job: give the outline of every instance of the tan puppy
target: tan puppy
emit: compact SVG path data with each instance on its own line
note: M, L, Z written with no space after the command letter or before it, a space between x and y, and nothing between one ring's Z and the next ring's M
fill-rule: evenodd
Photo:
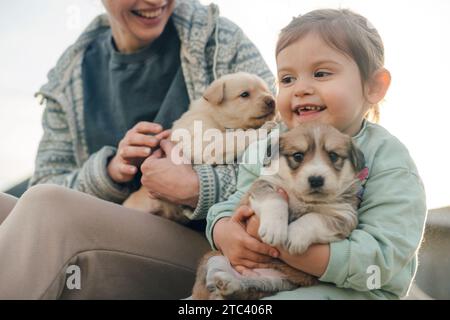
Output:
M351 138L330 126L321 124L306 124L281 135L279 143L279 172L275 175L262 176L256 180L238 205L249 205L259 217L260 223L258 233L263 242L273 246L281 246L286 248L290 254L302 254L312 243L328 243L346 238L357 225L357 209L359 202L358 193L361 187L358 174L364 167L364 155L353 143ZM291 290L301 286L313 285L318 279L280 262L272 264L272 269L255 269L255 275L241 275L234 271L227 258L216 252L210 252L202 260L198 270L196 283L193 290L193 299L257 299L285 290ZM288 204L277 191L280 187L285 190L289 199Z
M245 139L245 143L237 143L231 148L226 148L227 129L255 129L260 127L265 123L273 118L275 114L275 101L266 83L258 76L242 72L226 75L215 81L207 88L202 97L191 104L189 110L178 120L173 125L171 137L172 142L183 141L182 154L196 164L203 163L214 164L229 163L238 157L252 141ZM141 187L124 202L123 206L159 215L180 222L188 222L186 217L191 211L171 203L150 198L145 188ZM211 142L198 136L210 129L215 129L221 135L222 143L215 149L204 152ZM188 136L188 140L178 136L180 132ZM195 148L196 141L200 141L200 147ZM201 124L201 132L197 131L199 123Z

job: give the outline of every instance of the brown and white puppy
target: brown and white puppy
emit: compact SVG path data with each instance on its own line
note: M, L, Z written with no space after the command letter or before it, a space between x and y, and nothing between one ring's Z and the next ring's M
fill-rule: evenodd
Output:
M358 192L362 186L357 174L364 168L364 155L354 144L349 136L341 133L331 126L320 124L305 124L281 135L279 142L279 172L274 175L260 176L244 196L239 205L249 205L260 218L259 235L263 242L273 246L280 246L286 248L290 254L303 254L312 243L328 243L346 238L357 225L357 208L359 204ZM211 252L204 257L199 266L196 283L193 290L193 299L256 299L285 290L291 290L301 286L309 286L317 282L316 278L291 267L281 262L273 263L272 269L255 269L253 275L239 275L231 266L227 258L216 252ZM281 187L288 195L288 202L276 191Z
M254 142L245 138L245 144L237 143L231 148L226 148L226 140L229 136L229 129L254 129L258 128L275 117L275 100L266 83L258 76L243 72L226 75L213 82L206 90L201 98L191 103L188 111L183 114L181 118L174 123L171 136L171 141L183 143L181 152L194 163L220 164L229 163L240 156L245 150L249 143ZM150 198L144 187L142 187L125 200L123 206L159 215L183 223L189 221L186 217L192 211L168 202ZM211 141L197 136L203 134L210 129L214 129L221 134L222 143L217 143L217 150L209 148L209 152L204 152L207 147L211 145ZM189 140L187 145L184 139L187 134ZM201 123L201 132L195 125ZM194 146L200 140L200 148ZM183 137L177 136L180 132L184 133Z

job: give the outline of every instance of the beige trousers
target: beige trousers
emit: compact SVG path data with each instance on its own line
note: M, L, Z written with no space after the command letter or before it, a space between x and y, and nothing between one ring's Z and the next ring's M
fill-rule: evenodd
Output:
M206 238L200 233L162 218L132 210L68 189L51 185L40 185L30 189L19 199L14 198L0 193L0 299L180 299L190 295L194 280L197 263L200 258L209 248Z

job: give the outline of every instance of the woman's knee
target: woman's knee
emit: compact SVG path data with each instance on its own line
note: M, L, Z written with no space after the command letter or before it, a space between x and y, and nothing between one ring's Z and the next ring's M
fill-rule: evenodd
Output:
M39 184L41 185L36 185L30 188L24 193L20 199L21 202L25 202L32 203L46 201L53 201L58 199L62 195L66 193L69 189L57 185L49 184Z
M33 186L23 194L18 203L17 209L25 213L30 220L34 218L41 219L48 216L51 216L47 218L52 218L60 216L60 213L69 207L72 200L70 198L70 194L73 193L70 189L55 185L47 184Z

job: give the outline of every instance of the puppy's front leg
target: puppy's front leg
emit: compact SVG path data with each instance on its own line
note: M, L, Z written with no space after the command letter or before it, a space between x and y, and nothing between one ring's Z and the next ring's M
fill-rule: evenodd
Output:
M161 209L161 205L159 200L150 198L146 189L142 186L138 191L134 192L124 201L123 206L131 209L135 209L143 212L150 213L156 213Z
M261 237L262 241L270 245L275 246L284 245L288 236L288 220L289 214L287 201L276 191L276 186L264 180L259 180L255 182L250 191L250 195L249 199L251 207L260 218L259 236Z
M329 243L338 239L339 239L336 232L332 227L336 222L334 217L326 216L322 214L314 213L308 213L289 224L288 233L287 248L291 254L301 254L305 252L312 243Z

